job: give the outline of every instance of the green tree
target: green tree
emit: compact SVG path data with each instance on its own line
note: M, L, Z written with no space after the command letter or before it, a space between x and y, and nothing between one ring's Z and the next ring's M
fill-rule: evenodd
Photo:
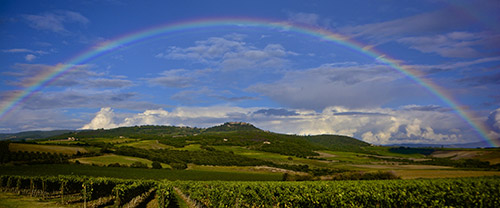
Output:
M160 163L156 161L153 161L152 166L153 169L161 169L162 167Z

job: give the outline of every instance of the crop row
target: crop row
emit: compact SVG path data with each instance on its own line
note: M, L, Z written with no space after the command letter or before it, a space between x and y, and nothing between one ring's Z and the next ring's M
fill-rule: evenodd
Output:
M80 203L85 206L92 207L112 205L119 207L123 206L132 207L144 205L155 197L159 208L170 207L176 200L173 187L192 201L202 207L500 207L500 177L491 177L452 179L387 180L381 181L318 181L296 182L233 182L211 181L174 181L130 180L107 178L98 178L74 176L40 177L10 176L0 176L0 189L47 198L61 198L62 203Z
M162 182L147 180L128 180L111 178L71 176L37 176L33 177L21 176L0 176L0 188L6 191L10 191L28 195L46 198L60 198L62 203L80 203L85 207L109 205L122 206L128 203L133 203L138 204L148 202L145 200L151 200L151 197L154 192L158 197L159 201L158 205L162 208L167 206L174 198L172 186L167 182Z
M179 188L193 200L207 207L451 207L500 207L500 177L488 178L446 179L416 180L355 181L324 181L296 182L220 182L216 181L208 182L174 182L174 186Z

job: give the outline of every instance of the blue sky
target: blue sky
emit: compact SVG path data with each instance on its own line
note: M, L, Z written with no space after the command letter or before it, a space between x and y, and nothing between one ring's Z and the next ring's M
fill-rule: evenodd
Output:
M262 129L291 134L339 134L352 136L374 144L411 143L464 143L485 140L450 107L438 97L398 71L357 50L302 33L269 27L250 27L242 25L228 25L177 31L136 42L106 53L73 67L68 73L47 85L0 119L0 133L34 130L111 128L134 125L181 125L207 127L230 121L250 122ZM76 1L4 1L0 10L0 107L9 105L9 98L25 90L39 77L59 64L73 64L67 62L82 53L122 36L157 26L193 20L220 18L245 18L266 20L317 29L324 29L341 35L390 57L441 87L472 115L470 119L487 128L485 132L489 138L500 138L500 95L498 91L500 83L500 4L496 1L342 1L123 1L119 0L97 1Z

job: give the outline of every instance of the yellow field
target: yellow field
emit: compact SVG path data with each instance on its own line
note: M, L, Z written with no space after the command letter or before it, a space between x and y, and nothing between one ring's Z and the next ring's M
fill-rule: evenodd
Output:
M36 152L40 152L59 153L71 155L76 154L79 150L79 152L84 153L88 152L85 148L79 147L62 146L58 145L46 145L30 144L14 143L10 143L9 148L9 150L15 152L19 151Z
M394 170L393 172L398 176L404 179L428 178L447 178L468 177L491 176L500 176L500 171L476 171L454 170Z
M453 167L446 166L426 165L400 165L394 164L396 165L382 164L375 164L371 165L350 165L352 166L360 168L376 169L393 170L426 170L445 169L452 169Z

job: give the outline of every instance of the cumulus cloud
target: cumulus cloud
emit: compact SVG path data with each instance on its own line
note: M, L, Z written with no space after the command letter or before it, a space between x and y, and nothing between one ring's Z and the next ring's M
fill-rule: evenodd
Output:
M117 120L117 116L108 108L103 108L90 123L83 127L88 128L111 128L115 126L154 125L183 125L201 127L207 127L220 124L229 121L243 121L250 122L263 129L282 133L308 135L313 134L336 134L352 136L374 144L407 143L458 143L463 142L475 135L468 125L451 112L447 111L426 111L406 109L372 108L347 108L339 106L329 106L318 112L301 109L278 109L257 107L247 108L228 106L210 106L208 107L178 107L168 111L163 109L147 110L141 113L126 116L122 119Z
M69 31L65 28L65 24L70 23L88 24L90 21L85 17L79 13L71 11L60 10L62 11L51 12L47 12L42 14L36 15L23 15L24 19L28 21L29 26L35 29L42 30L46 30L59 33L66 33Z
M500 108L497 108L497 109L491 112L490 113L486 122L489 128L489 130L488 134L489 138L494 138L498 140L500 140Z
M487 123L489 124L492 129L493 130L499 133L500 133L500 108L498 108L490 113L488 117Z
M160 53L155 56L158 58L162 58L195 61L201 63L207 64L226 70L248 69L276 67L277 68L281 68L289 62L284 57L291 55L296 55L296 53L287 50L282 46L278 44L269 44L260 49L246 43L239 39L230 39L222 37L212 37L205 40L195 42L195 46L184 48L174 46L169 48L165 53Z
M97 129L102 128L107 129L111 128L115 128L118 126L113 122L114 117L114 113L112 109L108 107L106 108L101 108L101 109L92 120L91 122L83 126L81 129Z

